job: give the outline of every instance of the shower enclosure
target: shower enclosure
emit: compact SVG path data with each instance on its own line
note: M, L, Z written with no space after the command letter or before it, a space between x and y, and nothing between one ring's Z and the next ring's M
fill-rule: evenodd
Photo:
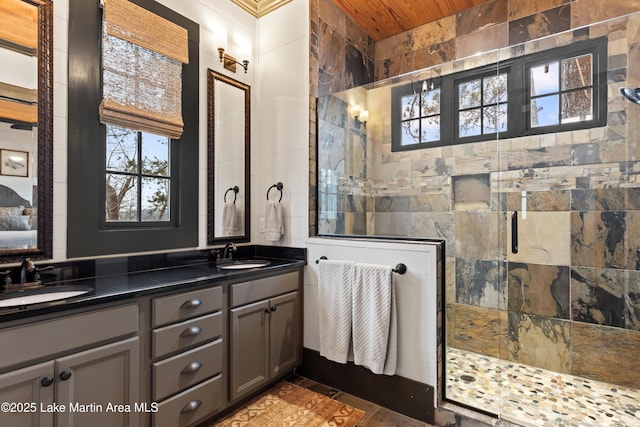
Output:
M437 385L443 399L522 425L551 426L600 426L640 425L640 117L640 107L624 99L619 88L640 86L640 47L640 12L567 32L458 60L318 99L318 230L321 235L362 235L434 238L446 241L445 285L442 298L442 377ZM363 122L354 112L368 110L368 122Z

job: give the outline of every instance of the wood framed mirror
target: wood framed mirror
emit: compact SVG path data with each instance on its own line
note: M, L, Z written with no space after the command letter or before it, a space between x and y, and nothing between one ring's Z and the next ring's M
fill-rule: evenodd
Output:
M210 245L227 242L246 242L250 240L250 86L209 69L208 75L208 241Z
M53 188L53 6L52 0L0 0L0 62L6 65L0 73L0 176L0 264L18 262L27 256L33 259L46 259L52 257Z

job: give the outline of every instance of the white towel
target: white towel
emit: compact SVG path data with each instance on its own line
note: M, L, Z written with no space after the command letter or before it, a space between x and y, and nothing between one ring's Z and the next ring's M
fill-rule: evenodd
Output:
M353 287L353 343L354 363L366 367L376 374L395 375L397 360L397 334L395 298L391 267L359 263L355 265L355 277Z
M234 202L225 202L224 204L222 216L222 231L223 235L230 236L237 234L238 230L237 214L236 207Z
M318 266L318 291L320 342L320 355L330 360L343 364L347 362L351 342L352 322L352 284L354 276L354 267L355 263L346 261L321 260Z
M281 204L280 202L267 200L265 211L265 239L269 241L276 241L280 240L281 235L284 234L284 229Z

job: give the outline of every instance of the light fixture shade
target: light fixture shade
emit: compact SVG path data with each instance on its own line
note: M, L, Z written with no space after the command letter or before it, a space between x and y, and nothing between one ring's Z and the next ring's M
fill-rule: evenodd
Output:
M640 88L630 89L632 88L621 87L620 90L621 94L630 101L636 104L640 105Z

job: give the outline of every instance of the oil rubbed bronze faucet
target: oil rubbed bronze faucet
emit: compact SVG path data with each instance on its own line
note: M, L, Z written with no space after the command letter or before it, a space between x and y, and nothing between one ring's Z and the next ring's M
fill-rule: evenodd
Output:
M232 242L230 242L225 245L222 256L223 261L224 260L232 260L234 255L237 250L237 249L236 245Z
M10 291L18 291L32 289L37 289L43 287L40 277L39 271L31 259L27 257L22 262L19 268L19 283L12 283L11 275L11 271L7 271L0 274L4 275L4 279L1 286L3 291L7 292Z

